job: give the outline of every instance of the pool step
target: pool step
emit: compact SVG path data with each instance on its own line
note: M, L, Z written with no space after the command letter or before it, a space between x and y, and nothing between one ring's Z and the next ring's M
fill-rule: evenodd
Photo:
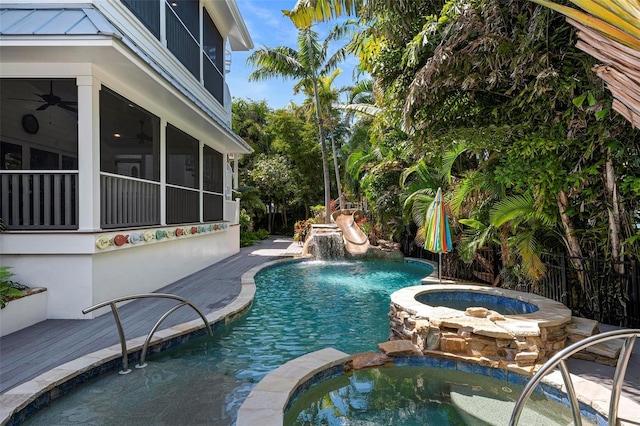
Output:
M594 345L573 355L573 357L594 362L605 365L613 366L617 365L617 361L623 343L623 339L616 339ZM567 337L567 345L574 343L583 339L599 333L599 330L597 321L578 317L572 317L572 322L566 327Z

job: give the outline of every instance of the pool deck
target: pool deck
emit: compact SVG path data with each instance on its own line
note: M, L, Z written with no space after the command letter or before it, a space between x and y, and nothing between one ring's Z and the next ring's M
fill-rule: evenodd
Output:
M47 320L0 338L0 394L5 392L54 368L80 357L120 343L112 313L108 312L92 320ZM218 310L229 304L241 293L241 276L248 270L258 265L280 258L293 256L301 252L290 238L271 238L255 246L243 248L236 254L158 290L157 293L169 293L183 297L191 301L205 314ZM145 337L159 318L170 308L175 305L174 301L159 299L139 299L118 308L127 340L141 336ZM176 311L161 324L163 329L197 319L193 310L183 308Z
M24 384L53 369L76 359L119 344L119 338L111 312L92 320L47 320L0 338L0 395L16 387ZM300 254L302 247L293 243L290 238L272 237L258 245L241 249L239 253L158 290L158 292L175 294L191 301L206 315L222 311L236 301L243 290L242 277L244 273L267 262ZM126 337L130 339L146 335L158 319L176 303L161 299L141 299L119 308ZM568 367L572 373L606 386L611 383L614 369L587 361L571 360ZM636 342L627 372L623 389L624 396L640 404L640 342ZM166 319L162 328L179 328L183 324L194 320L197 316L190 309L179 309ZM601 331L610 330L609 326L601 326ZM1 423L5 416L0 416Z

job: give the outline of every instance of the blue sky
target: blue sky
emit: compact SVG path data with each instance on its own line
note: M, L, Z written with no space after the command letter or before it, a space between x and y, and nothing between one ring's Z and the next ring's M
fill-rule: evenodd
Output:
M254 50L264 46L273 47L285 45L296 48L297 30L290 20L281 13L282 9L289 10L294 7L296 0L235 0L254 42ZM292 101L300 104L305 98L300 95L294 96L292 87L294 83L290 80L285 80L278 78L264 81L248 82L248 76L254 69L246 64L246 60L251 52L232 52L231 72L226 76L226 80L229 85L232 96L238 98L252 99L256 101L266 100L269 106L275 109L285 107ZM356 63L355 58L350 58L339 67L344 71L336 80L335 87L340 87L353 85L352 70ZM335 23L317 25L315 29L323 40Z

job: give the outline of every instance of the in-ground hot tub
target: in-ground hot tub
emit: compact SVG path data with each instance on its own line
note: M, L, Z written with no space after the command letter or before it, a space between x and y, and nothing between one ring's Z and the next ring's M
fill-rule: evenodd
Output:
M423 353L446 354L463 358L474 358L487 365L531 369L536 364L542 363L565 346L566 327L571 321L571 311L560 303L537 295L505 289L472 285L458 285L446 284L407 287L392 293L390 319L391 333L390 340L411 340Z
M539 310L538 306L526 301L501 295L467 291L428 291L415 295L417 301L426 305L447 307L457 310L464 311L468 308L473 307L480 307L497 312L502 315L513 315L533 313Z

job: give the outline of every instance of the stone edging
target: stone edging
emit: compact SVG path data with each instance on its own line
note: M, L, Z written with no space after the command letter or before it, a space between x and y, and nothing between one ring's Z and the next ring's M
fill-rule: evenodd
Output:
M455 283L455 288L450 284L430 284L426 286L414 286L403 288L391 294L391 301L420 318L429 318L433 316L439 316L442 308L435 308L417 301L416 296L424 292L441 290L446 291L456 291L456 290L497 295L526 302L537 306L540 310L527 314L518 314L516 318L526 321L534 321L541 326L546 327L562 325L571 320L571 310L560 303L531 293L525 293L513 290L485 286Z
M349 362L351 357L347 354L332 348L326 348L321 350L304 355L286 363L266 375L252 390L238 411L236 426L282 426L285 412L291 401L295 400L297 396L315 384L340 374L344 373L345 369L349 369Z
M333 348L326 348L302 356L288 362L268 374L256 385L238 411L236 426L282 426L284 417L290 407L300 395L313 386L331 378L347 373L353 369L353 357ZM481 365L477 363L427 356L402 356L393 358L393 365L398 366L421 366L456 370L493 377L520 386L525 386L530 377L515 372ZM606 424L607 420L611 391L601 385L571 374L571 379L574 384L577 398L581 403L581 414L599 424ZM567 399L561 373L555 370L542 380L542 393L547 399L566 405ZM622 425L630 424L624 421L633 419L635 414L640 412L640 405L627 397L621 396L618 414Z

